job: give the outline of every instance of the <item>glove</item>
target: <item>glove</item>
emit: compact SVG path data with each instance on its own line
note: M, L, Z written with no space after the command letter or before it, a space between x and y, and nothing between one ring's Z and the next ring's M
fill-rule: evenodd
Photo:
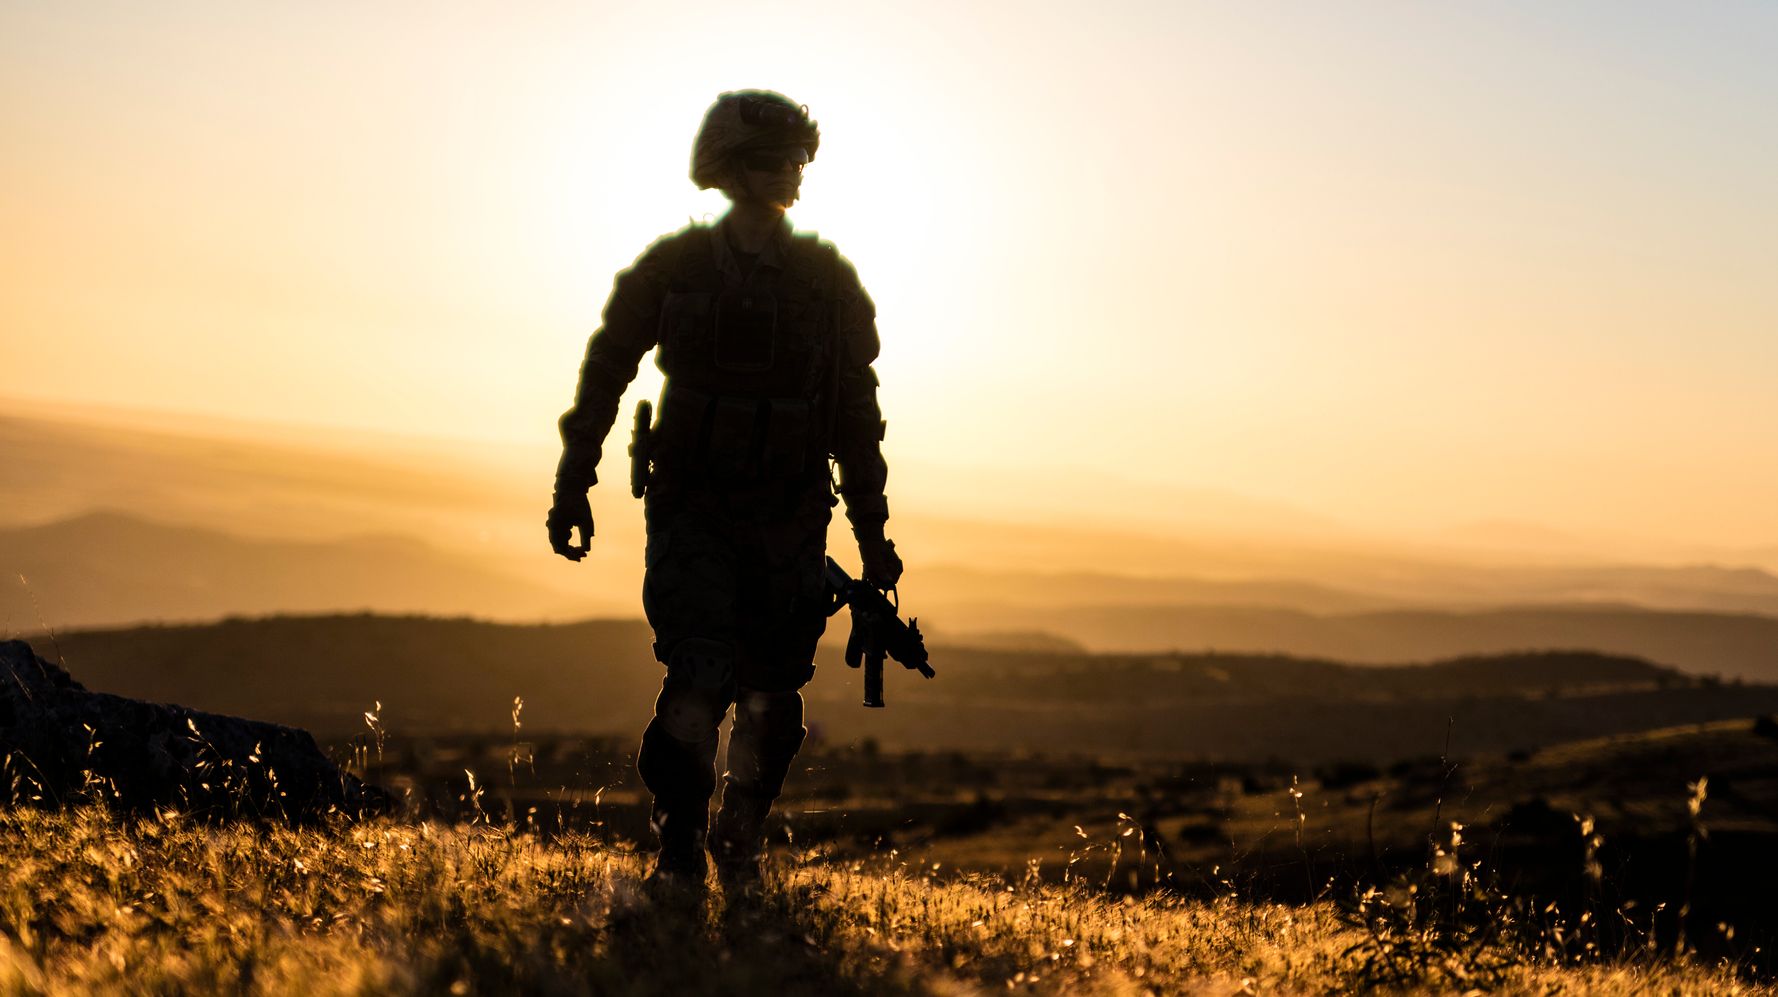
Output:
M586 491L582 489L555 493L552 506L546 520L549 542L556 553L572 561L579 561L587 555L594 532L594 523ZM576 546L572 540L572 529L577 526L581 529L581 542Z
M863 579L880 590L887 591L895 587L903 571L903 563L895 551L893 542L884 538L879 527L876 531L854 531L860 551Z

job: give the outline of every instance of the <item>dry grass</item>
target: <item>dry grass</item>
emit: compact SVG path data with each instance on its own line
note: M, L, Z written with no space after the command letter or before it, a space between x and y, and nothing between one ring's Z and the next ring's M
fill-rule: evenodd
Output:
M890 859L839 865L811 856L781 861L759 903L726 910L719 901L694 913L650 903L640 889L643 858L581 838L509 834L485 827L374 822L313 829L196 822L174 814L139 819L88 808L60 812L0 811L0 993L153 992L376 993L966 993L1323 992L1369 988L1362 932L1329 903L1303 908L1235 899L1119 898L1082 885L1062 887L952 878ZM1527 952L1496 983L1508 991L1755 992L1728 970L1673 959L1568 965ZM1452 979L1431 966L1406 989L1448 990Z

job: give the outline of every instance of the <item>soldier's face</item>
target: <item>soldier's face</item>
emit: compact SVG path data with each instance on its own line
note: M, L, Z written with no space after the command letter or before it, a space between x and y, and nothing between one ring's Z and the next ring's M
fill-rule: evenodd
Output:
M748 200L771 204L786 210L798 199L803 170L809 159L806 150L799 146L755 151L740 157L737 176L738 193Z

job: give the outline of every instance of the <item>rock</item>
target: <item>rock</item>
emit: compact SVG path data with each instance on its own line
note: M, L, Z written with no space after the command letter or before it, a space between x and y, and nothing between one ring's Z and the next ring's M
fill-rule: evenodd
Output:
M209 816L259 816L301 821L334 811L360 816L391 810L389 793L342 771L324 756L306 730L88 691L64 669L37 656L24 640L0 641L0 803L62 805L102 799L130 811L162 807Z

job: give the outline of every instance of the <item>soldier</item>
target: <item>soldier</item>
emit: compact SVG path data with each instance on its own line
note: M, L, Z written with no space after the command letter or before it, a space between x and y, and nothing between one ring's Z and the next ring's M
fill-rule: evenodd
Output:
M692 225L657 241L617 278L600 327L588 345L574 405L559 420L563 446L547 528L552 548L572 561L585 557L594 529L587 496L622 394L651 347L666 381L638 473L645 489L646 547L643 605L666 676L636 764L653 797L652 822L660 846L651 883L703 891L706 839L725 889L757 884L766 818L805 735L800 688L812 678L815 646L826 625L825 539L833 505L843 496L867 580L886 591L897 583L903 567L884 531L886 466L879 450L883 432L872 365L879 347L872 304L850 263L830 244L794 230L784 217L819 146L819 132L806 108L773 91L724 92L708 110L694 142L690 176L700 189L720 188L732 205L716 225ZM708 828L720 721L735 706L719 811Z

